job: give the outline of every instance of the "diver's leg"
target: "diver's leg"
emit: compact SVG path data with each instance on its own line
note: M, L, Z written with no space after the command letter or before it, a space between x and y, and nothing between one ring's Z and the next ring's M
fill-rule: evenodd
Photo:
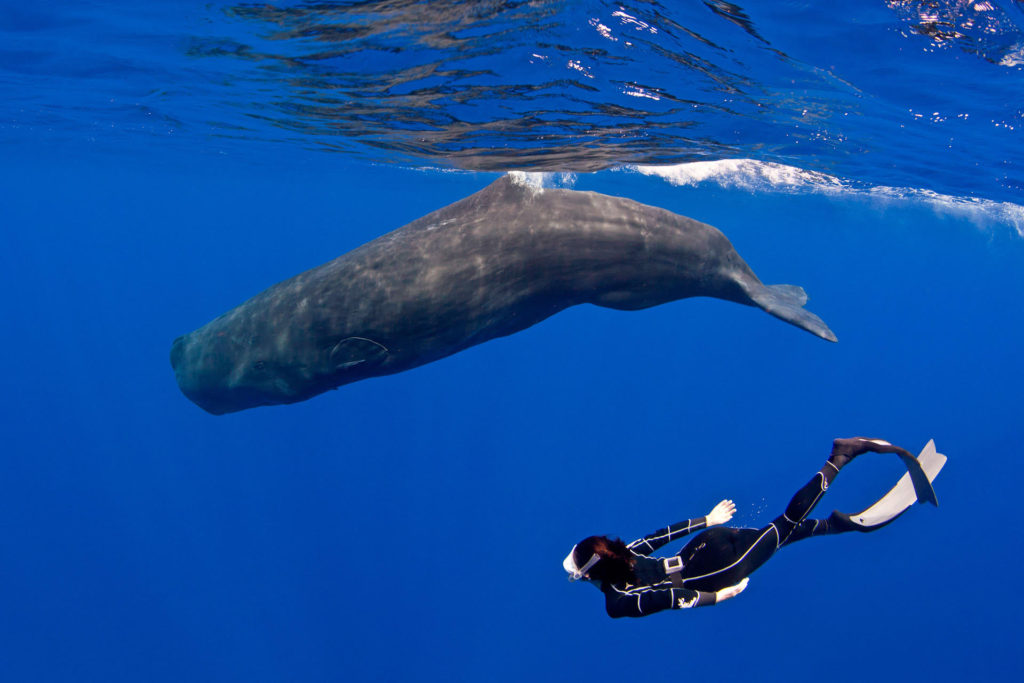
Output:
M826 519L803 519L781 545L788 545L812 537L842 533L848 531L871 531L876 527L860 527L840 517L834 512Z
M778 532L778 547L810 536L851 530L833 515L826 520L807 520L810 524L803 524L840 470L857 456L867 452L894 452L898 449L884 440L859 438L835 439L831 453L825 464L813 478L793 496L784 513L771 522Z
M827 521L818 519L804 519L795 528L781 545L788 545L804 539L829 533Z
M830 459L809 482L799 489L790 501L782 515L774 519L770 525L777 530L777 547L785 544L790 537L813 509L839 471L841 465L837 466Z

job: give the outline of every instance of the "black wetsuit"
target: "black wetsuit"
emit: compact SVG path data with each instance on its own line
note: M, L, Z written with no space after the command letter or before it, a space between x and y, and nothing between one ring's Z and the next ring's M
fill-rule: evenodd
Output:
M634 541L627 546L636 557L633 571L636 577L636 584L624 584L602 583L600 587L606 598L606 609L610 617L630 616L639 617L667 609L678 609L715 603L714 594L673 585L665 566L664 558L653 558L648 555L668 543L683 537L694 531L707 528L706 517L673 524Z
M665 544L706 526L706 517L674 524L633 542L627 546L635 556L634 574L637 582L623 584L601 583L600 588L605 595L607 613L612 617L638 617L669 609L681 609L715 604L715 592L738 583L762 565L782 546L808 537L852 530L857 528L833 514L826 521L806 519L846 460L833 457L792 499L783 514L761 529L718 526L707 529L695 537L673 558L655 558L648 555Z

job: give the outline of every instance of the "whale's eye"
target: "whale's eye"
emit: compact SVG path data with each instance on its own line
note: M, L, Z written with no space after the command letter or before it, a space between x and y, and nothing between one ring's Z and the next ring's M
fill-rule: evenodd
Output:
M266 365L265 361L259 360L255 362L254 362L253 366L255 370L257 370L261 371L265 369Z

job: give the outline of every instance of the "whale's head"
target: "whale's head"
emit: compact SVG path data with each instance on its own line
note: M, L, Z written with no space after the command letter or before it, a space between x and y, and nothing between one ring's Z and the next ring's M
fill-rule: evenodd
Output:
M228 332L203 329L174 339L170 354L170 360L180 389L189 399L208 412L218 415L260 406L275 405L301 400L293 388L296 384L283 369L279 360L271 357L263 357L253 345L241 343Z

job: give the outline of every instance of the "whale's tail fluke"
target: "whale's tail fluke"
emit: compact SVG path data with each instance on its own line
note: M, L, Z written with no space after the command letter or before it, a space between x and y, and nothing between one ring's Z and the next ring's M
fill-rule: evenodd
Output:
M759 284L749 288L748 294L754 303L770 314L805 330L827 341L836 342L838 338L819 317L803 308L808 299L804 290L800 287L792 285L777 285L767 286Z

